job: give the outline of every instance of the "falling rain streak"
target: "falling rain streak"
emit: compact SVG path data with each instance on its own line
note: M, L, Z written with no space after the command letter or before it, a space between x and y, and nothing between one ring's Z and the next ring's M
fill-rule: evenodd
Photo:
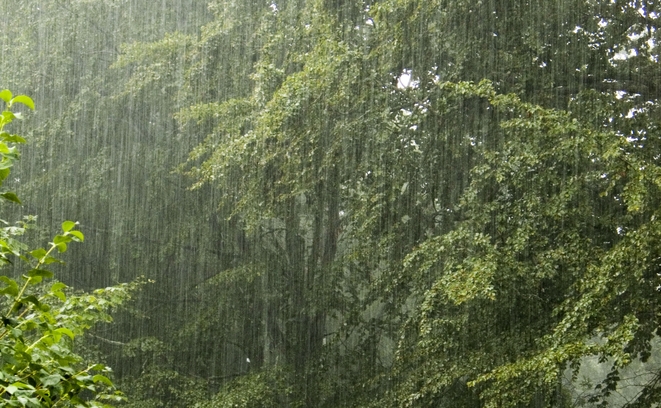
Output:
M4 221L36 214L38 222L23 238L31 246L43 246L66 219L78 221L86 241L63 254L66 265L54 265L55 279L84 292L141 279L130 301L113 309L114 322L95 325L73 343L78 355L113 367L112 380L127 397L116 405L128 407L651 407L661 403L661 358L657 330L661 325L661 118L658 49L661 6L654 1L530 0L443 1L439 0L17 0L0 2L0 88L31 96L37 108L10 126L29 141L7 181L23 204L2 203ZM15 393L0 367L0 403ZM19 276L18 267L4 266L4 275Z

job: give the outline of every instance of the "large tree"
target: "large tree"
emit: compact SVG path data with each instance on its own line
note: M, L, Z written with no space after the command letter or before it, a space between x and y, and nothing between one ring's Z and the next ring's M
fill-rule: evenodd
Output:
M647 360L656 328L658 107L657 5L652 2L383 0L211 1L208 11L196 1L163 2L163 7L142 7L139 1L94 1L70 3L20 1L18 7L4 9L3 53L20 35L21 54L35 56L38 75L11 77L12 86L43 98L49 117L34 135L50 154L27 159L32 174L48 167L30 190L46 185L60 192L41 204L56 220L75 196L85 196L75 216L100 234L82 259L107 271L112 280L144 272L158 281L137 305L136 314L152 321L122 320L119 332L95 333L134 387L137 405L187 405L224 386L210 405L238 404L265 406L538 406L567 404L572 383L561 378L592 355L600 356L614 367L593 399L607 401L630 360ZM647 405L654 401L657 374L652 375L638 400ZM2 58L2 72L15 72L19 59ZM40 32L21 31L28 18L39 22ZM86 170L78 179L63 177L73 167ZM89 285L82 273L69 279ZM59 131L71 139L48 138Z
M201 180L225 186L233 216L244 220L251 229L272 235L270 246L285 258L282 273L269 262L264 276L287 278L284 306L265 304L271 314L292 304L304 331L284 330L287 314L264 320L264 339L270 339L269 327L277 327L283 342L307 340L287 362L296 367L296 358L315 358L303 350L331 343L321 359L333 376L326 403L336 405L345 384L362 380L367 393L347 393L349 406L389 388L384 400L399 405L566 404L561 375L590 354L613 360L613 371L605 380L603 398L616 386L619 370L634 358L646 359L656 327L655 235L656 77L656 15L653 4L601 4L577 1L552 3L386 1L370 3L310 2L292 12L288 2L275 5L265 19L284 22L256 63L254 96L243 101L245 124L233 126L238 100L197 106L198 119L218 118L218 126L191 159L207 158L191 172ZM323 300L323 334L315 334L319 300ZM300 284L314 303L301 302ZM446 82L490 80L478 85ZM323 262L323 255L333 254L331 262Z

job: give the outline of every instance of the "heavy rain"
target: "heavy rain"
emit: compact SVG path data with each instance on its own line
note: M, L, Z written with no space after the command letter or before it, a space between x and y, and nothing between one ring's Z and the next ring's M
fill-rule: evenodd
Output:
M661 3L646 0L0 0L0 296L0 407L251 408L419 407L480 408L658 407L661 402L661 75L658 46Z

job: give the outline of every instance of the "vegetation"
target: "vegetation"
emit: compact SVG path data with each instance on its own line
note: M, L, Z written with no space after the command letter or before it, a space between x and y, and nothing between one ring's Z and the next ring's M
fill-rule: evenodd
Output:
M492 407L655 406L661 398L658 339L659 313L661 158L658 61L659 5L650 1L560 1L324 0L231 1L164 0L161 8L130 0L43 1L23 0L1 7L3 51L0 72L9 86L33 94L43 110L30 136L36 142L17 171L32 213L46 214L45 230L56 225L68 208L96 238L71 260L82 268L63 272L62 279L84 289L145 276L156 280L112 326L97 328L86 344L111 363L132 407L233 406L334 407Z
M45 283L53 277L53 273L45 268L53 263L62 263L54 254L66 252L69 242L83 242L84 235L74 227L78 224L67 220L62 225L62 233L54 237L47 249L40 248L29 251L17 238L35 221L35 217L27 217L15 226L2 221L7 226L0 228L0 262L5 267L17 260L28 269L16 279L9 276L0 276L1 290L2 327L0 331L0 405L4 407L102 407L113 401L120 401L122 397L106 374L111 369L100 363L90 363L73 351L74 339L97 323L111 321L108 312L129 298L129 284L97 290L92 294L66 294L66 286L63 282ZM0 96L6 106L0 117L0 185L9 177L11 168L19 157L17 143L26 143L22 137L5 131L5 126L22 115L12 110L19 102L34 110L33 100L25 95L13 96L9 90L2 90ZM1 194L5 201L20 203L17 195L9 190Z

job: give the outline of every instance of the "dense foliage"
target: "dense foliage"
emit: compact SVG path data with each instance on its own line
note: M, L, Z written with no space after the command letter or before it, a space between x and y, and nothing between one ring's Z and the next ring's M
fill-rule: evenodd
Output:
M40 197L28 211L43 214L51 226L70 208L95 238L74 260L83 267L62 277L82 288L103 285L145 274L156 281L112 327L96 331L87 346L107 356L129 396L128 406L440 407L654 406L661 398L658 340L661 257L658 38L659 6L653 1L560 1L328 0L229 1L163 0L159 7L136 0L24 1L2 6L2 78L12 87L34 94L43 111L32 137L36 143L17 173L26 178L24 197Z

